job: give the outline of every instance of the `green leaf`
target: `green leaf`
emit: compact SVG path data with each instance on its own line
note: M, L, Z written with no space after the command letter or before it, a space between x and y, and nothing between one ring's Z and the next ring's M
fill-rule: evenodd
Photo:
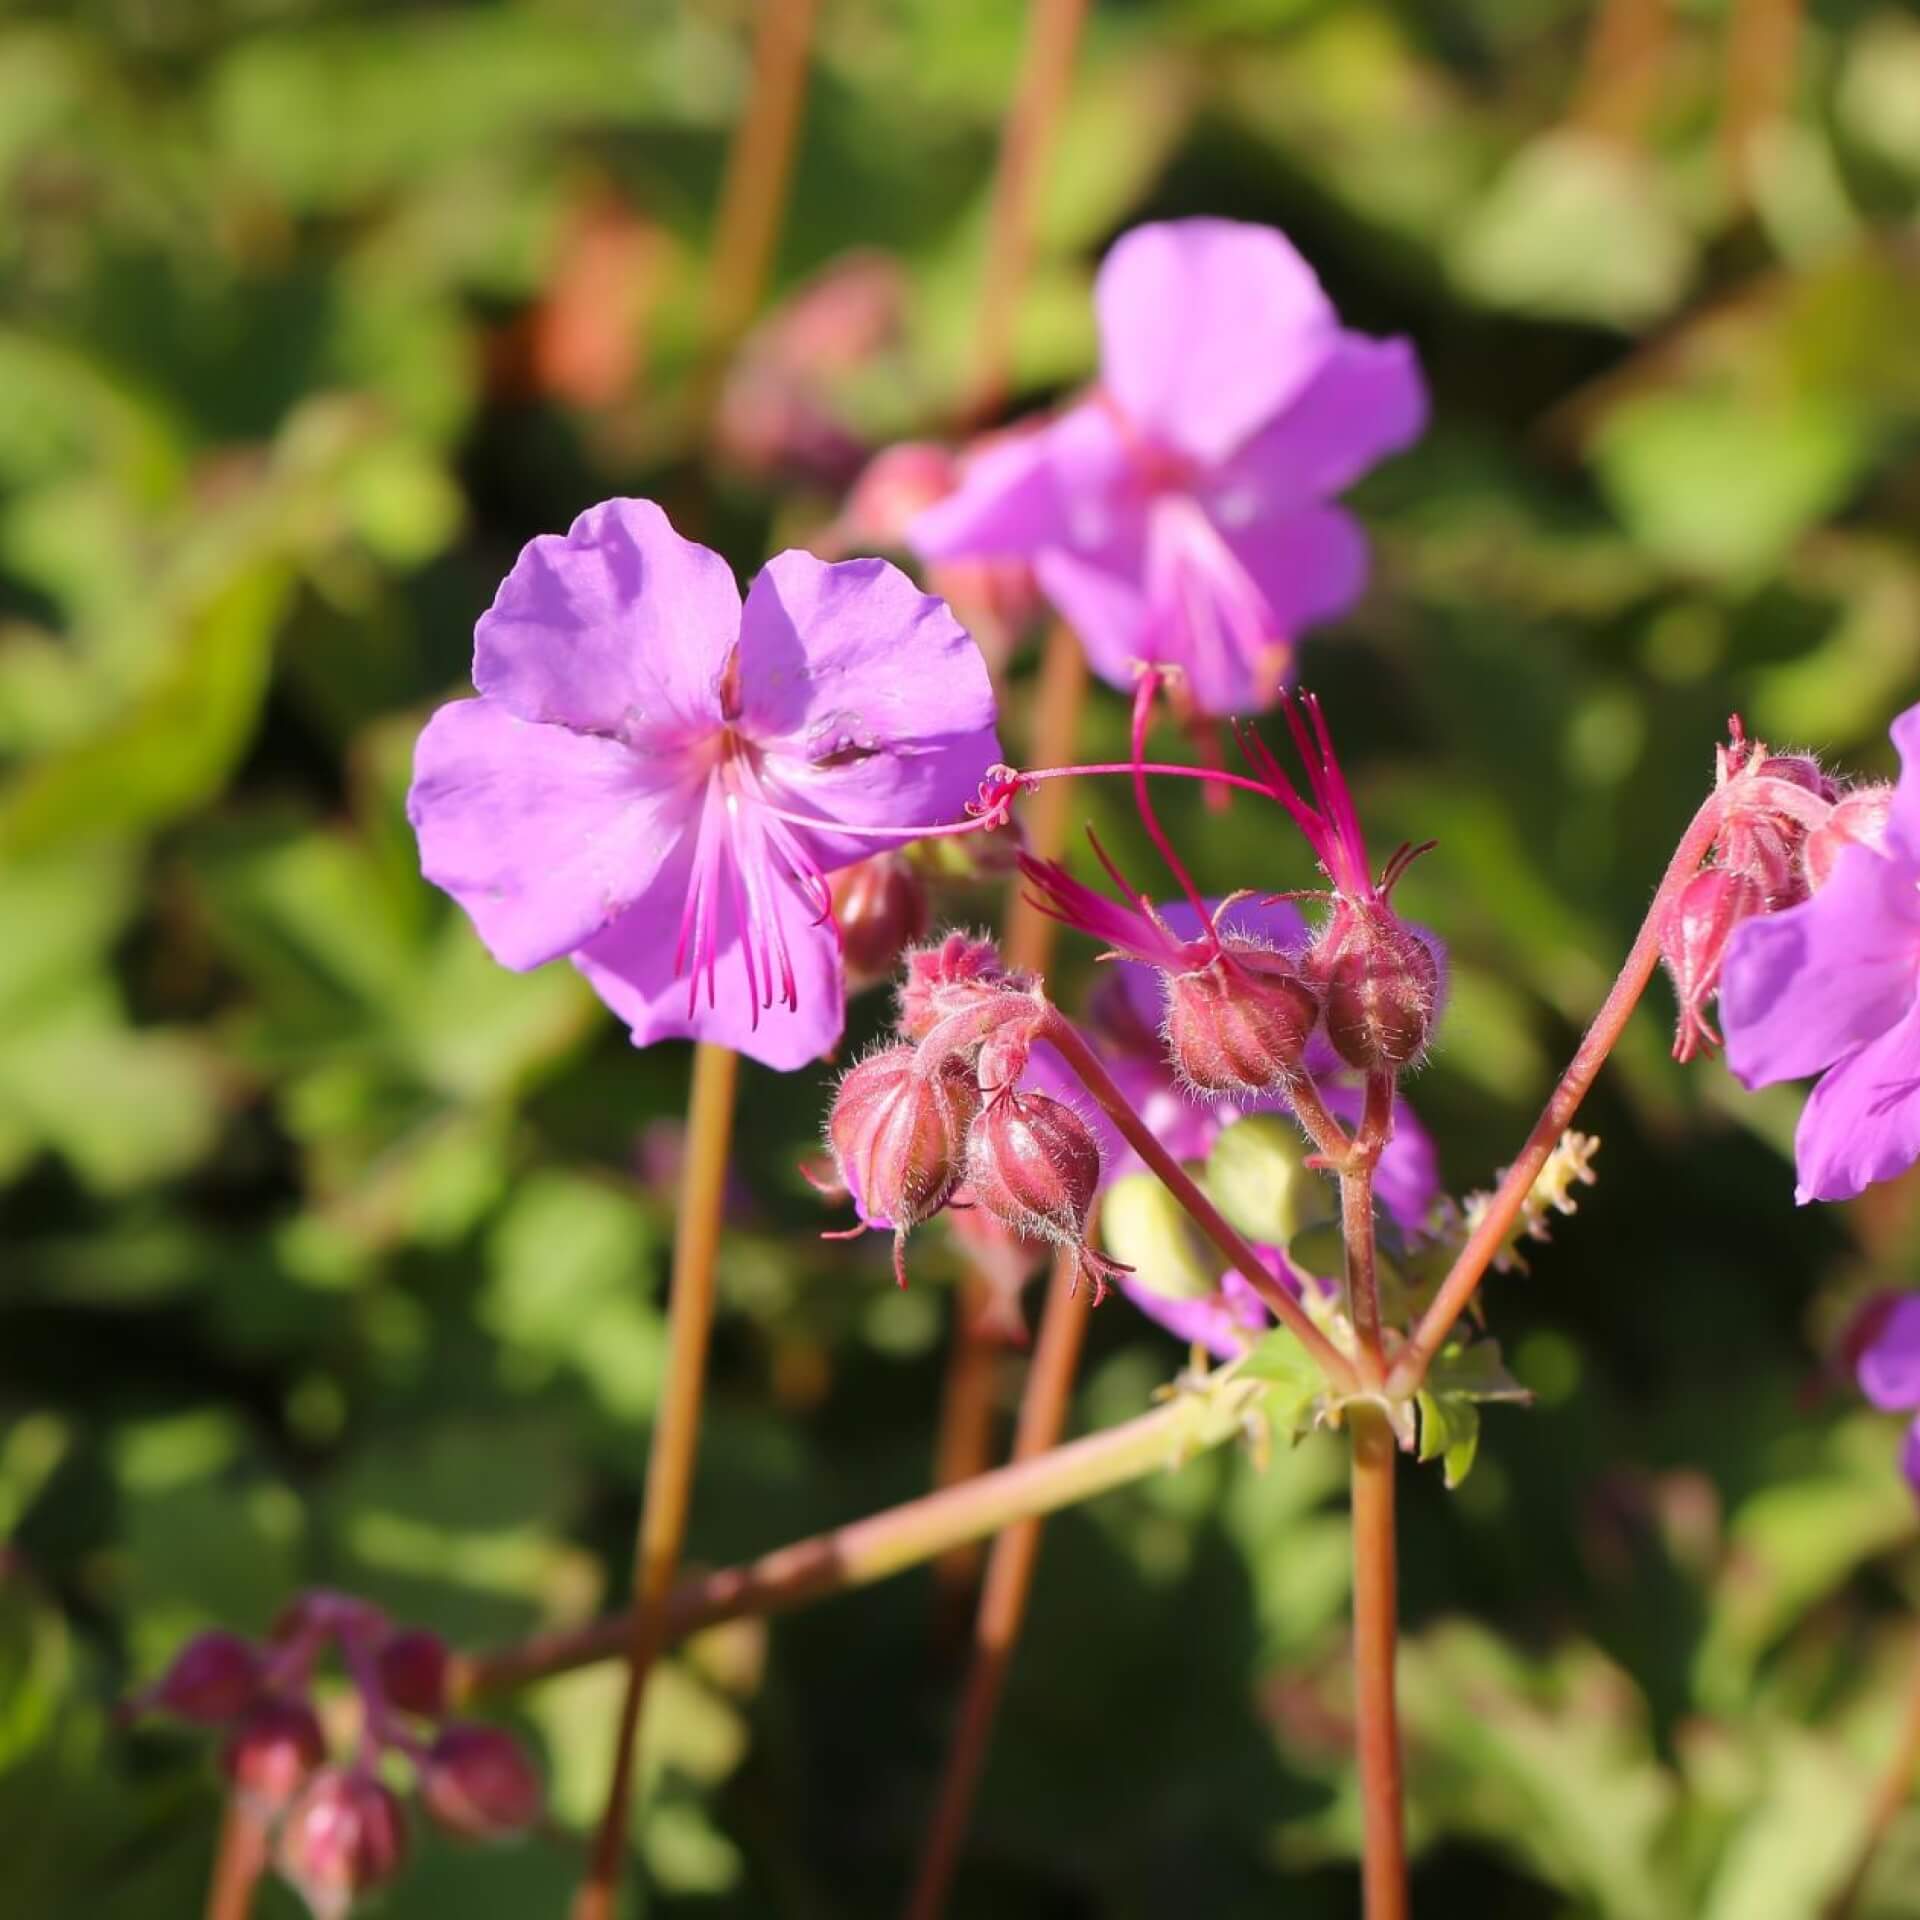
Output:
M1280 1430L1297 1440L1323 1421L1326 1379L1293 1333L1278 1327L1258 1340L1237 1364L1238 1376L1270 1384L1272 1390L1263 1402L1271 1419Z
M1444 1482L1449 1490L1456 1488L1469 1473L1477 1454L1481 1424L1478 1406L1472 1398L1457 1394L1438 1395L1425 1387L1418 1393L1419 1427L1418 1458L1423 1462L1442 1459Z

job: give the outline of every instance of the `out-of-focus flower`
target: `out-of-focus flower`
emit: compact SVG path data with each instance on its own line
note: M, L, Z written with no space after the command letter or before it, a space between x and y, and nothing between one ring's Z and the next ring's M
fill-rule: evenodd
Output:
M399 1800L385 1785L360 1769L329 1767L317 1772L288 1812L277 1837L276 1860L282 1875L300 1892L316 1920L342 1920L359 1898L390 1883L400 1872L407 1854L406 1820Z
M422 1805L435 1824L456 1837L484 1841L511 1838L528 1831L541 1817L545 1799L538 1774L517 1742L498 1728L457 1722L442 1729L420 1763L419 1780Z
M1312 271L1282 235L1268 228L1211 218L1141 226L1115 244L1095 284L1102 357L1099 391L1042 427L971 460L958 491L914 520L909 541L928 562L1025 558L1103 677L1125 689L1141 660L1179 669L1187 697L1200 712L1219 716L1267 707L1290 676L1298 633L1349 608L1367 575L1366 540L1350 515L1326 503L1379 460L1414 440L1426 423L1426 394L1409 344L1371 339L1343 328Z
M567 954L641 1044L681 1034L725 1044L777 1068L792 1068L832 1050L844 1021L844 970L826 874L870 854L876 840L959 819L997 753L992 692L981 656L945 607L879 560L829 565L798 551L774 557L743 601L723 559L676 534L656 505L616 499L584 512L567 534L529 542L476 631L477 698L443 706L420 736L409 803L427 877L458 899L496 960L521 970Z
M1796 1130L1799 1200L1846 1199L1920 1160L1920 706L1896 720L1891 733L1902 758L1902 774L1886 809L1879 847L1862 840L1837 851L1823 885L1798 905L1743 922L1727 945L1719 996L1730 1068L1750 1088L1819 1073Z
M1916 1413L1903 1445L1902 1470L1920 1496L1920 1295L1909 1295L1875 1303L1872 1320L1855 1358L1855 1372L1862 1392L1873 1405L1884 1411Z

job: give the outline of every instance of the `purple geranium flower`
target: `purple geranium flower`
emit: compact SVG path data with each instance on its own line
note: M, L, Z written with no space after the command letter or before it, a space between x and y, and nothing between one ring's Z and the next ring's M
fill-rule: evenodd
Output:
M1138 227L1115 244L1097 277L1096 304L1102 351L1100 391L1040 429L979 453L955 494L916 518L907 537L925 559L1030 556L1041 586L1080 635L1096 672L1125 689L1139 660L1179 667L1197 709L1217 716L1267 707L1288 676L1297 633L1350 607L1366 582L1367 544L1352 517L1324 503L1424 428L1425 392L1409 343L1377 340L1343 329L1312 271L1283 236L1270 228L1208 218Z
M1903 1171L1920 1158L1920 706L1903 713L1891 730L1903 764L1880 846L1846 845L1820 888L1800 905L1744 921L1729 942L1720 983L1720 1006L1730 1068L1748 1088L1821 1073L1801 1115L1796 1137L1799 1200L1840 1200Z
M878 559L828 565L801 551L777 555L756 578L744 603L724 560L676 534L655 504L613 499L581 514L567 534L530 541L477 626L474 679L481 696L442 707L421 735L409 803L427 877L461 902L496 960L522 970L568 954L640 1044L680 1034L722 1043L777 1068L794 1068L833 1049L845 1019L842 961L824 874L871 853L874 834L901 836L959 818L998 754L991 684L977 649L946 608Z
M1876 1315L1871 1331L1856 1359L1856 1377L1867 1400L1883 1411L1916 1413L1903 1447L1902 1468L1911 1485L1920 1493L1920 1295L1909 1295L1887 1302Z

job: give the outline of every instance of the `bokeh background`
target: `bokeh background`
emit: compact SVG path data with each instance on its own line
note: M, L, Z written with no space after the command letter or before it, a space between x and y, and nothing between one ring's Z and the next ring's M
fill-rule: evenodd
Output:
M521 543L612 492L660 496L748 571L828 521L864 450L948 417L970 352L995 146L1024 23L1013 0L823 0L793 190L767 306L702 437L695 373L717 189L750 68L747 0L14 0L0 26L0 1529L0 1911L23 1920L197 1913L219 1805L201 1742L109 1726L112 1703L203 1622L257 1630L300 1584L339 1583L478 1646L618 1600L657 1380L685 1048L635 1053L567 968L508 976L419 878L400 803L420 719L464 682L472 622ZM1452 944L1455 989L1440 1046L1414 1091L1457 1191L1504 1161L1616 965L1736 707L1757 734L1882 772L1886 722L1920 686L1920 11L1885 0L1099 0L1046 175L1013 383L1023 405L1069 390L1091 368L1090 274L1106 241L1139 218L1204 211L1277 222L1315 260L1351 323L1416 340L1436 395L1432 434L1361 490L1379 561L1367 604L1306 647L1379 838L1439 837L1402 897ZM1658 986L1583 1121L1606 1142L1584 1208L1488 1306L1535 1408L1494 1410L1467 1485L1405 1471L1406 1681L1422 1911L1615 1920L1805 1920L1850 1860L1914 1663L1920 1560L1896 1433L1824 1372L1848 1303L1912 1276L1916 1189L1898 1182L1850 1208L1795 1211L1785 1150L1798 1101L1665 1060L1670 1002ZM1351 1914L1353 1812L1339 1702L1346 1577L1339 1446L1310 1441L1261 1472L1225 1453L1054 1523L955 1913L1007 1919ZM639 1833L653 1915L890 1913L921 1832L955 1684L919 1574L777 1623L710 1634L661 1677ZM798 1163L816 1140L823 1079L750 1074L691 1551L719 1563L915 1493L927 1483L954 1268L931 1234L901 1295L874 1245L824 1249ZM386 1912L496 1920L560 1912L600 1790L616 1676L599 1669L511 1702L551 1777L558 1832L499 1855L429 1845ZM1136 1413L1182 1356L1118 1300L1096 1317L1075 1424ZM1169 799L1211 887L1305 885L1306 856L1245 811L1208 822ZM1897 1824L1862 1914L1920 1916L1920 1818ZM1114 794L1075 803L1144 860ZM1099 695L1088 744L1120 741L1118 698ZM1031 647L1013 664L1008 734L1021 732Z

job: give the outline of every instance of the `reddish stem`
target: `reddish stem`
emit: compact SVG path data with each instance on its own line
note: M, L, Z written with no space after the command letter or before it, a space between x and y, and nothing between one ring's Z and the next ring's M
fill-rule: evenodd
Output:
M237 1794L228 1795L205 1907L205 1920L247 1920L252 1910L255 1892L267 1865L268 1835L264 1818Z
M1350 1511L1353 1561L1353 1643L1356 1749L1363 1815L1363 1911L1365 1920L1406 1920L1409 1910L1405 1845L1401 1749L1396 1694L1397 1629L1395 1503L1396 1446L1386 1416L1378 1406L1356 1402L1348 1412L1352 1451Z
M1719 829L1724 790L1716 790L1703 802L1678 845L1619 974L1519 1154L1502 1179L1479 1224L1462 1249L1415 1332L1388 1375L1387 1390L1394 1398L1407 1398L1416 1389L1510 1233L1537 1176L1573 1118L1599 1070L1624 1031L1631 1014L1659 962L1662 931L1670 909L1707 854Z

